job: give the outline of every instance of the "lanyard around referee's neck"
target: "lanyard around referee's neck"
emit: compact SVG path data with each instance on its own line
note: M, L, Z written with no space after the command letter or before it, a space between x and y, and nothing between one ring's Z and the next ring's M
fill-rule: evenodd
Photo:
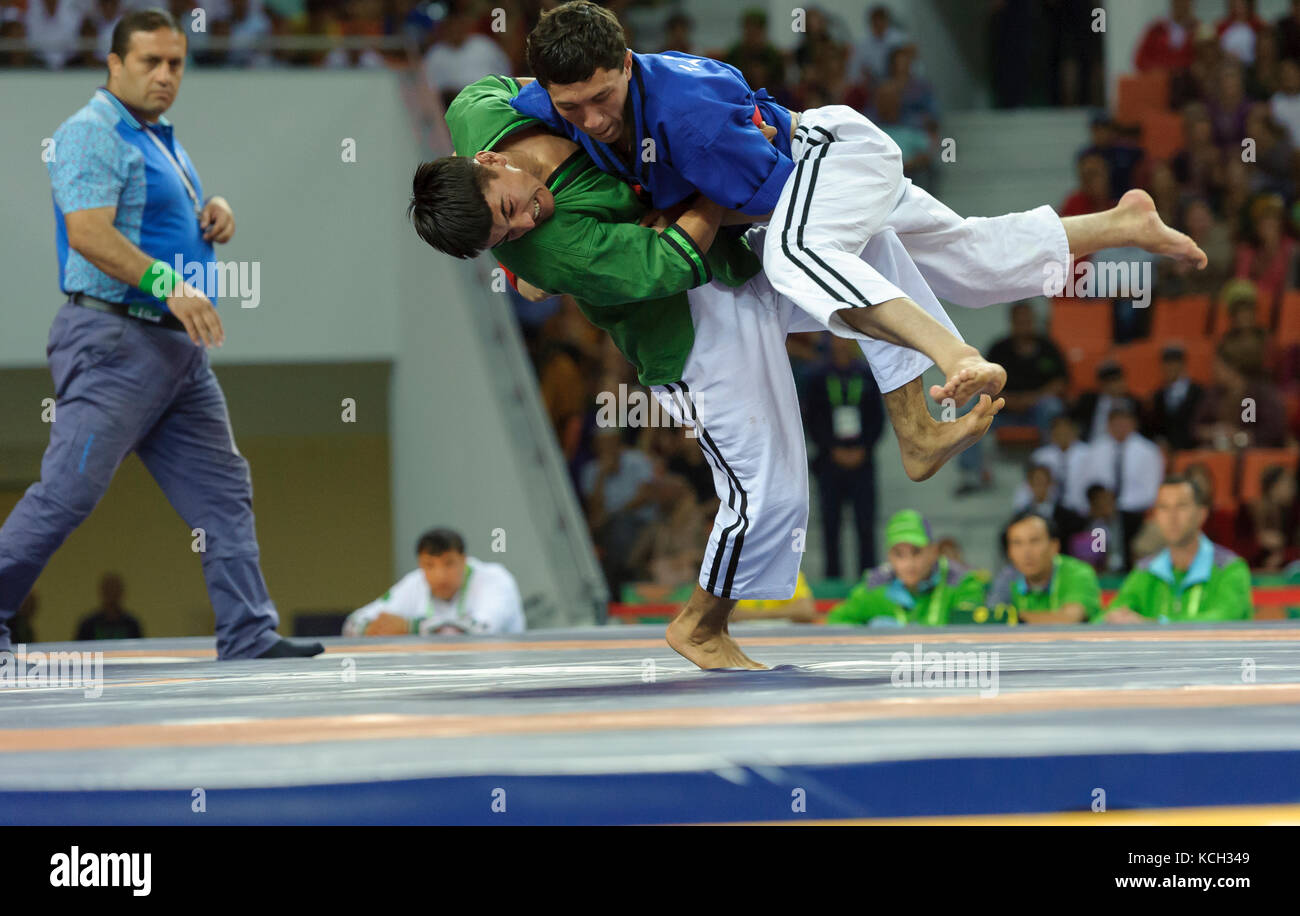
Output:
M157 135L147 124L142 124L143 131L166 158L184 185L186 191L192 202L196 215L202 217L202 205L198 195L186 171L178 160Z

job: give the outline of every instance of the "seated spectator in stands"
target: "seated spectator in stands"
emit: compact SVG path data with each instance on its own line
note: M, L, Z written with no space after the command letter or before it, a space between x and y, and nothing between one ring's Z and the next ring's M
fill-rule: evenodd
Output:
M662 474L653 479L651 486L652 502L656 509L655 518L641 530L627 557L627 568L631 576L670 589L692 582L698 574L701 559L707 546L710 516L704 512L688 484L682 477L672 474Z
M1085 440L1092 443L1105 436L1111 411L1118 405L1132 405L1136 400L1128 389L1122 366L1114 360L1108 359L1098 364L1096 370L1097 390L1082 393L1074 403L1071 412Z
M1300 148L1300 60L1288 58L1282 61L1280 65L1279 87L1269 100L1269 109L1274 121L1284 127L1293 148Z
M1284 59L1300 60L1300 0L1290 0L1290 13L1279 19L1276 25L1276 29L1279 41L1279 55Z
M1033 451L1029 463L1045 466L1050 470L1060 496L1058 503L1062 538L1067 539L1077 530L1088 510L1086 490L1090 468L1089 446L1079 439L1077 422L1067 414L1062 414L1053 419L1050 429L1050 441Z
M1284 219L1285 208L1282 198L1274 193L1257 196L1250 204L1247 237L1236 247L1235 278L1252 280L1257 287L1259 299L1268 305L1267 316L1275 314L1284 290L1294 287L1297 261L1297 243L1286 234Z
M1294 197L1295 184L1293 175L1294 149L1284 128L1272 119L1267 102L1256 102L1251 106L1247 121L1248 136L1254 141L1254 167L1251 171L1251 188L1253 193L1279 195L1287 200Z
M1261 496L1246 507L1246 516L1249 526L1246 554L1252 569L1272 572L1281 570L1298 556L1296 536L1299 520L1295 474L1290 469L1280 466L1271 466L1261 474Z
M879 389L856 341L832 335L829 364L809 381L804 400L805 429L817 452L811 464L818 489L826 562L824 575L829 578L844 578L842 562L842 512L847 503L852 506L858 551L852 579L876 565L876 469L873 455L884 426L884 411Z
M1047 439L1053 419L1065 411L1063 399L1068 378L1065 358L1049 336L1039 331L1032 302L1015 303L1010 310L1010 335L991 344L988 359L1003 366L1007 372L1007 383L1000 395L1006 399L1006 406L999 416L999 422L1008 425L1030 425L1038 428L1042 437Z
M775 95L774 87L785 86L785 59L781 52L769 41L767 33L768 16L761 8L755 7L743 11L741 18L741 39L728 50L724 58L725 62L739 69L752 89L767 88Z
M654 520L656 511L653 501L655 470L650 460L644 453L627 447L618 428L600 427L593 438L594 459L583 468L580 474L580 487L587 509L588 523L600 555L611 593L620 594L622 582L632 574L626 564L632 547L644 527Z
M1129 544L1141 526L1144 515L1153 504L1164 472L1164 457L1159 447L1137 432L1137 417L1132 403L1120 403L1110 409L1106 435L1089 443L1092 466L1091 482L1102 484L1112 491L1123 521L1125 544Z
M665 35L663 51L676 51L687 54L696 54L691 36L694 23L690 16L680 11L672 14L665 23Z
M1145 420L1145 435L1159 445L1163 444L1175 451L1196 448L1196 440L1191 427L1205 390L1188 376L1185 351L1182 343L1172 342L1162 347L1160 359L1162 385L1152 396Z
M814 623L817 617L814 595L801 569L798 575L795 592L791 599L779 600L742 600L737 602L731 616L730 621L751 621L764 620L787 621L798 623Z
M828 624L904 624L945 625L955 611L970 613L984 604L987 581L983 576L939 554L928 524L916 510L903 510L891 517L886 528L887 562L867 573L845 601L833 608L827 619Z
M1135 66L1140 72L1156 69L1175 71L1188 68L1193 61L1194 41L1199 24L1192 9L1192 0L1171 0L1169 17L1151 23L1141 37L1135 57Z
M1232 450L1253 447L1277 448L1286 445L1289 439L1285 406L1268 379L1249 377L1217 354L1214 363L1214 382L1206 392L1193 422L1196 437L1201 447L1219 450Z
M121 576L115 573L106 573L101 578L99 584L100 605L80 621L74 639L79 640L136 639L144 636L138 619L122 606L125 588Z
M1252 99L1261 102L1267 102L1280 86L1280 59L1276 34L1270 29L1264 29L1258 33L1256 40L1255 61L1247 69L1245 78L1247 95Z
M1010 579L1000 577L998 590L991 589L987 600L990 606L1008 605L1015 608L1018 622L1030 624L1076 623L1086 622L1100 611L1100 588L1096 573L1090 565L1074 558L1061 555L1059 534L1053 519L1028 509L1020 512L1009 522L1005 531L1006 553L1017 575Z
M1216 483L1208 465L1203 462L1196 462L1183 466L1181 474L1191 479L1206 496L1209 509L1208 519L1201 530L1215 543L1227 547L1237 553L1242 553L1241 545L1249 540L1248 524L1244 522L1244 514L1234 506L1220 507L1216 497ZM1149 516L1132 543L1132 560L1134 564L1147 557L1152 556L1168 545L1153 516Z
M1227 15L1217 23L1216 29L1220 44L1224 51L1244 64L1249 64L1254 61L1256 52L1257 33L1265 29L1267 25L1255 14L1255 0L1227 0Z
M1249 280L1233 280L1224 286L1220 298L1220 308L1225 311L1228 321L1228 329L1223 333L1215 352L1230 365L1249 378L1259 376L1271 376L1274 359L1269 332L1259 326L1259 310L1257 302L1257 287Z
M1079 187L1069 195L1062 205L1060 212L1061 217L1084 215L1103 211L1115 206L1117 198L1112 189L1110 167L1105 157L1097 151L1090 149L1080 155L1076 164L1079 180Z
M124 10L122 0L96 0L89 12L87 21L95 32L96 48L93 57L99 64L106 65L107 57L111 47L113 31Z
M1089 508L1082 529L1070 537L1069 542L1069 555L1090 565L1100 574L1117 574L1125 572L1129 568L1128 549L1124 534L1124 521L1116 506L1113 491L1101 484L1092 484L1087 489Z
M1109 193L1116 199L1137 185L1137 174L1145 156L1140 143L1140 130L1130 126L1119 125L1104 111L1092 117L1090 128L1091 143L1081 154L1099 154L1106 162L1109 174Z
M666 472L684 478L696 501L707 505L716 499L712 468L705 458L697 437L684 427L662 426L646 428L646 433L649 440L645 450L653 457L661 461Z
M80 37L85 10L80 0L28 0L24 25L26 39L40 63L48 69L57 70L67 66L78 54L75 46Z
M866 108L869 97L865 87L849 82L847 64L849 50L847 46L834 43L828 43L823 45L808 65L800 68L800 81L795 90L795 100L806 109L834 104L842 104L860 111Z
M230 47L225 56L226 66L249 68L269 67L273 61L273 54L268 50L259 48L259 44L270 38L273 33L273 23L260 0L230 0L230 17L222 22L230 41ZM324 66L338 66L329 62L333 56L336 61L338 55L346 56L348 52L335 48L326 55Z
M1154 556L1143 561L1124 581L1100 621L1109 624L1230 620L1249 619L1252 615L1251 578L1246 562L1227 549L1211 542L1201 530L1208 514L1208 496L1188 477L1174 475L1164 479L1155 506L1155 518L1168 546Z
M1170 84L1170 97L1171 107L1177 110L1192 102L1207 103L1215 95L1219 72L1225 60L1232 60L1220 48L1212 26L1203 23L1193 41L1193 57L1191 65L1185 70L1173 72Z
M1175 178L1188 193L1208 199L1220 182L1220 155L1213 138L1213 126L1206 106L1198 101L1190 102L1182 109L1186 141L1183 148L1169 161Z
M1215 143L1221 150L1240 156L1242 149L1241 142L1247 135L1246 122L1251 104L1245 93L1243 73L1241 65L1230 59L1221 65L1216 76L1214 91L1207 101L1207 109L1211 122Z
M907 34L892 24L892 17L888 7L878 4L870 9L867 14L868 33L855 47L850 67L850 79L872 85L887 78L890 53L894 48L907 42Z
M501 564L482 561L466 554L463 538L456 532L445 528L435 528L422 535L417 542L416 551L419 567L406 575L379 599L352 612L344 622L342 635L350 637L400 635L404 634L439 635L515 633L525 631L526 625L519 588L512 574Z
M496 41L478 31L479 23L468 4L462 4L438 24L437 39L424 57L423 67L427 81L441 94L444 106L448 106L462 88L487 75L508 73L512 68L508 57Z
M900 87L902 122L932 133L937 129L939 118L938 104L932 82L917 74L916 61L919 52L914 44L908 43L893 49L890 57L889 78Z
M1187 295L1201 295L1216 296L1230 276L1233 268L1234 248L1226 222L1217 220L1209 202L1202 197L1186 196L1180 203L1180 213L1174 225L1195 240L1208 257L1208 265L1199 271L1190 265L1176 262L1172 259L1162 259L1156 264L1157 274L1156 287L1162 297L1175 297ZM1208 150L1212 161L1217 158L1212 145ZM1201 329L1188 329L1193 334L1198 334Z
M802 36L795 48L793 55L795 65L802 72L813 66L821 55L828 53L849 53L850 49L831 34L828 19L824 10L815 6L807 6Z
M39 609L39 600L36 592L32 591L20 604L14 617L9 620L7 625L10 632L10 642L16 647L25 644L34 643L38 641L33 622L36 614Z
M1017 489L1013 499L1012 508L1014 512L1032 512L1051 519L1059 532L1064 515L1060 502L1060 488L1049 467L1031 462L1026 466L1024 482Z

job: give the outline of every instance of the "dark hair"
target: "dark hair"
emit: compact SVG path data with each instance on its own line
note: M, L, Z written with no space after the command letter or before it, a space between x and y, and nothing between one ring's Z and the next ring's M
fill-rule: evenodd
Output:
M466 553L463 539L457 532L444 528L435 528L424 533L419 539L416 546L416 555L427 554L434 556L439 556L449 551L454 551L462 554Z
M1037 462L1031 462L1026 465L1026 479L1036 471L1042 471L1048 474L1049 479L1054 479L1055 475L1050 467L1045 464Z
M1185 485L1191 487L1195 503L1200 507L1209 507L1209 495L1195 478L1186 474L1172 474L1165 477L1160 486Z
M598 70L617 70L621 68L627 51L626 37L622 26L612 12L586 0L574 0L544 14L529 35L526 44L527 61L533 74L544 87L554 83L563 85L587 81Z
M1007 541L1009 545L1009 532L1011 528L1023 521L1030 519L1037 519L1043 522L1050 540L1059 540L1059 532L1053 519L1033 509L1025 509L1015 514L1007 524L1005 529Z
M488 247L493 223L492 213L484 194L492 172L469 157L451 156L423 163L417 168L413 182L413 191L407 214L420 238L440 252L462 259L475 257Z
M137 32L152 32L162 28L166 28L188 37L186 31L181 28L169 12L158 8L151 8L127 13L119 20L112 33L110 52L124 60L129 50L131 35Z
M1086 498L1090 503L1102 492L1110 492L1110 488L1100 483L1093 483L1086 488Z

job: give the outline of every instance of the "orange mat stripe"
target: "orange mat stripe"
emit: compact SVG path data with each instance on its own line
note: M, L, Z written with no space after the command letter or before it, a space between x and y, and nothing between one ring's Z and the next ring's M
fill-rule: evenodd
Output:
M826 723L882 719L1002 714L1108 708L1116 709L1244 706L1300 703L1300 684L1249 684L1137 689L1064 690L1006 693L984 698L976 694L924 696L925 688L900 689L901 696L888 699L718 707L563 712L526 715L348 715L268 719L233 722L120 725L49 729L0 729L0 752L88 750L110 748L285 744L413 738L451 738L491 735L659 729L738 727L762 725Z

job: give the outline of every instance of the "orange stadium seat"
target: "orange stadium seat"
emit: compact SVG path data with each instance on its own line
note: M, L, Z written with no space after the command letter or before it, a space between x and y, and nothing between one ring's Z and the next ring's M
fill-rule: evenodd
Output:
M1214 510L1230 510L1236 507L1236 490L1234 478L1237 457L1234 453L1207 449L1177 452L1172 461L1172 473L1183 473L1189 466L1200 463L1207 466L1214 484L1215 491L1213 505Z
M1168 160L1181 151L1185 145L1183 115L1167 111L1153 110L1144 112L1141 117L1142 140L1141 146L1151 160Z
M1154 69L1146 72L1119 77L1117 97L1116 120L1122 124L1133 125L1141 124L1144 113L1153 111L1164 112L1169 111L1169 75L1167 71Z
M1082 393L1096 388L1096 367L1111 353L1109 345L1090 343L1084 341L1069 345L1058 344L1066 360L1069 379L1068 394L1071 399Z
M1108 347L1113 341L1113 314L1110 300L1055 298L1052 302L1050 322L1050 336L1061 348L1078 343L1097 343Z
M1160 387L1163 381L1159 359L1160 350L1162 343L1155 340L1143 340L1118 347L1115 352L1115 356L1123 368L1126 383L1130 392L1138 398L1146 399Z
M1163 299L1157 299L1152 305L1153 310L1151 332L1151 337L1164 343L1175 340L1186 341L1202 338L1206 335L1211 307L1211 297L1203 294Z
M1277 345L1284 347L1300 344L1300 292L1294 291L1287 291L1283 294L1276 338Z
M1241 466L1240 500L1244 503L1252 502L1261 496L1261 479L1265 470L1274 465L1280 465L1294 472L1300 462L1300 448L1282 448L1278 449L1248 449L1242 453Z

